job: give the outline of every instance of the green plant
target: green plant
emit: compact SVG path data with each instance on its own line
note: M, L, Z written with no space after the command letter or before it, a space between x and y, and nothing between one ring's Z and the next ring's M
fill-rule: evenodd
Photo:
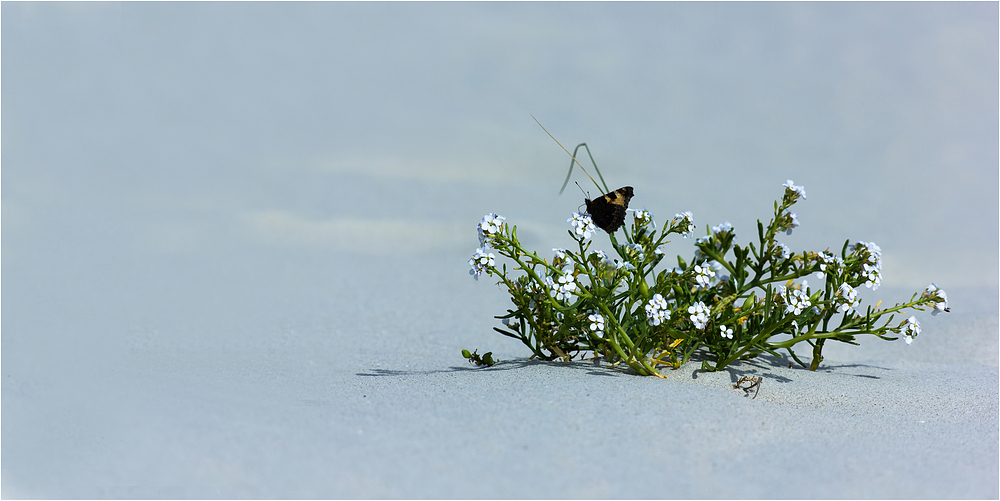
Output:
M464 358L468 359L470 363L473 363L479 366L484 366L482 365L491 366L493 365L498 361L492 358L492 352L487 352L481 356L476 351L470 352L467 350L462 350L462 354Z
M520 245L516 226L507 225L503 216L488 213L478 225L480 246L470 260L470 274L496 276L509 293L513 306L497 318L504 324L493 329L530 347L534 358L569 360L589 352L614 364L623 362L640 374L661 376L659 366L678 367L696 356L705 370L719 370L736 361L767 353L781 357L781 350L801 365L815 371L821 361L823 346L827 339L856 345L856 337L865 333L890 341L904 335L908 344L920 333L920 323L912 316L897 324L892 319L903 310L933 308L933 314L949 310L946 293L933 284L903 303L880 309L880 303L860 311L859 286L877 289L881 280L881 249L873 243L845 241L839 252L793 252L776 238L798 226L797 214L788 209L806 197L804 188L789 180L768 224L758 221L756 242L736 245L736 233L728 222L712 228L695 241L695 255L687 262L678 255L676 268L660 266L665 257L661 248L671 234L689 238L695 228L691 212L678 213L658 232L651 212L633 209L631 225L624 233L626 241L619 244L615 232L609 233L613 255L591 248L596 230L589 214L572 213L569 236L575 243L575 249L555 249L551 261ZM812 347L812 359L808 365L790 348L804 342ZM823 282L816 290L794 280L818 273ZM496 253L509 259L515 265L497 264Z

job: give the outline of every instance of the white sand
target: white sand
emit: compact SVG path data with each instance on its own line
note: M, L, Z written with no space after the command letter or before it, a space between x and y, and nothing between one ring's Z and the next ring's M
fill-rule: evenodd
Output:
M519 343L488 331L496 290L489 282L472 283L461 264L440 259L402 260L366 284L363 272L346 258L333 265L318 255L303 258L294 277L299 288L256 298L257 311L246 308L253 294L237 293L212 305L215 314L190 319L159 317L154 328L94 330L95 343L79 341L56 347L4 335L4 363L4 497L248 497L561 498L568 497L989 498L998 496L997 364L908 362L906 356L880 359L867 342L846 362L830 359L813 373L774 359L746 362L717 373L698 372L693 364L668 373L668 380L638 376L588 363L530 362ZM491 349L503 362L489 369L471 368L459 354L461 348ZM923 334L903 351L926 359L938 333L928 320ZM757 375L764 379L756 400L731 387L741 375ZM359 289L331 295L324 275L334 272ZM973 321L961 334L988 342L996 333ZM191 292L191 303L207 301L226 283ZM253 279L279 285L286 272L257 271ZM395 275L395 286L378 301L370 301ZM209 279L222 276L186 263ZM953 305L962 304L963 292L952 291Z

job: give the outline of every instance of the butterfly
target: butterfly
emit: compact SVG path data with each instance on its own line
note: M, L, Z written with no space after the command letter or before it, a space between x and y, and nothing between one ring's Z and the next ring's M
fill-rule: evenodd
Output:
M630 186L625 186L602 196L594 200L584 198L587 209L595 225L610 234L615 232L624 224L627 206L630 200L633 196L633 188Z

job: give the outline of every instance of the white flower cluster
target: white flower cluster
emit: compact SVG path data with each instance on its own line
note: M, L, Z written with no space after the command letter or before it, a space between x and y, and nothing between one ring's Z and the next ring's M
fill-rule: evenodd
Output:
M629 255L634 256L637 261L641 262L644 258L643 247L641 244L635 243L632 243L623 245Z
M480 246L488 248L490 241L501 233L504 223L505 217L495 213L491 213L484 216L477 228L479 234Z
M914 316L911 316L900 325L903 334L908 345L912 343L913 339L922 331L919 323Z
M617 260L619 259L614 259L614 264L617 271L623 269L627 271L633 271L637 268L630 263Z
M873 290L877 290L880 284L882 264L881 263L881 248L873 242L859 242L853 246L852 250L857 251L863 247L867 250L868 254L866 261L863 265L862 276L866 279L865 286Z
M596 232L596 228L590 215L586 213L582 213L574 212L568 220L574 228L575 233L582 236L584 240L591 238L592 234Z
M667 301L659 294L655 294L645 306L646 314L650 325L656 326L670 319L671 315Z
M600 261L602 263L606 265L611 265L614 261L602 250L597 250L593 252L592 251L591 255L596 255Z
M796 194L796 198L800 197L803 199L807 199L805 190L803 186L798 186L794 185L793 181L789 179L782 186Z
M642 222L650 225L652 229L656 228L655 222L653 219L653 215L648 210L642 209L644 210L635 210L634 215L635 219Z
M720 225L714 226L711 229L712 233L717 235L728 232L732 231L732 224L728 221L726 221Z
M695 328L700 329L704 329L708 322L708 318L709 310L703 302L699 301L688 308L688 312L691 314L689 318L694 324Z
M677 225L681 234L686 238L693 234L695 227L693 220L693 215L689 210L681 213L675 214L672 224Z
M577 286L573 275L567 273L560 276L557 281L553 281L551 278L547 277L546 282L552 290L550 294L558 300L572 301L574 297L574 292Z
M948 305L947 294L933 283L931 283L922 294L922 297L929 297L939 300L933 306L932 317L942 312L949 312L950 310Z
M487 253L485 249L478 247L469 262L471 268L469 273L478 281L479 276L485 271L490 272L487 268L495 266L495 255L491 253Z
M733 339L733 329L728 327L724 325L720 325L720 335L724 338L729 339Z
M703 288L707 288L717 273L708 266L707 262L705 266L696 265L694 266L695 274L695 280L698 285Z
M781 287L780 293L786 305L786 313L793 313L797 316L812 305L808 295L800 289L786 289Z
M590 322L590 330L597 336L603 338L605 325L605 321L604 317L600 314L595 313L589 315L588 319Z
M817 278L824 279L826 272L832 272L843 265L843 259L839 256L825 252L821 252L819 256L821 262L820 265L820 271L815 274Z
M835 294L836 303L838 312L842 313L858 306L860 302L857 290L852 287L848 284L844 282L838 289Z

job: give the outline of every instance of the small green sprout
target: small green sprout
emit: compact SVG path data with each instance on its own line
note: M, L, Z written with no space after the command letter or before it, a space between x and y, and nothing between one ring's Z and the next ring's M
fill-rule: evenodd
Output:
M477 350L470 353L468 350L463 349L462 354L464 358L469 359L469 363L474 363L479 366L492 366L499 361L492 358L492 352L487 352L481 356L477 354Z

